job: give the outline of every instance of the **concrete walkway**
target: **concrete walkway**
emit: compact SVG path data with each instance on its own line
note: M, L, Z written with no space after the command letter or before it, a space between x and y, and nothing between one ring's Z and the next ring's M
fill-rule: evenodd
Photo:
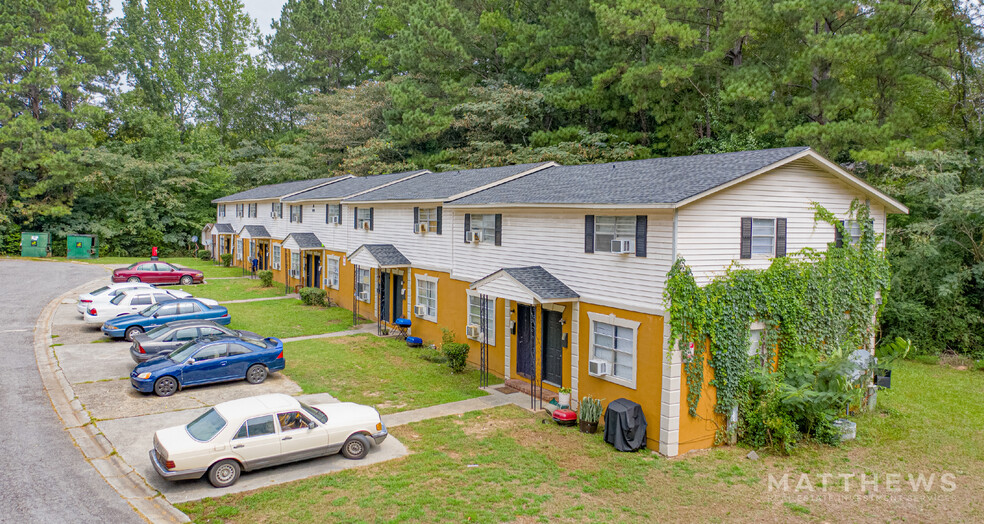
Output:
M429 419L487 409L512 404L529 410L529 396L518 392L507 394L499 392L493 387L480 388L490 395L470 399L385 415L381 418L388 428L395 427L410 423Z
M226 301L220 301L219 304L229 304L242 303L257 302L274 300L291 299L298 299L301 297L297 294L288 294L288 295L273 297L254 298L250 299L242 299Z
M375 334L376 330L376 323L364 324L354 329L347 330L329 333L285 338L281 339L284 343L323 338L330 338L362 334Z

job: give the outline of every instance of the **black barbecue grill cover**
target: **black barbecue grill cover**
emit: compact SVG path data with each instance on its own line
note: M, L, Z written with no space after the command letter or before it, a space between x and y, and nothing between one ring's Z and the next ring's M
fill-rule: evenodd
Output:
M618 451L636 451L646 446L646 434L647 424L640 405L627 399L621 398L610 403L606 409L604 427L604 438L605 442L613 445Z

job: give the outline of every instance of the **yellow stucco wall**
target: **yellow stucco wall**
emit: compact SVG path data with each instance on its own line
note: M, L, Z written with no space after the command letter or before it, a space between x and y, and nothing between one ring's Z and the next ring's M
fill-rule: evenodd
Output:
M709 383L714 378L714 373L708 362L706 351L703 374L704 382L701 391L701 396L696 408L696 416L690 416L687 401L689 391L686 380L686 375L684 371L681 378L680 411L679 444L678 452L682 454L692 450L709 448L713 446L715 434L719 427L725 429L725 418L721 415L714 413L714 408L717 402L716 397L716 390Z

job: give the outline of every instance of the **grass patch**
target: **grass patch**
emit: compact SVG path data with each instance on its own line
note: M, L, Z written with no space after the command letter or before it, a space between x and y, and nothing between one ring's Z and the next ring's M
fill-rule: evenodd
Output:
M978 401L984 388L984 375L904 361L895 368L892 389L879 392L877 411L858 417L858 439L836 447L801 445L787 458L762 453L760 461L745 460L746 449L725 446L668 461L648 451L620 454L604 443L601 434L589 435L541 421L546 418L511 406L415 423L390 430L413 452L403 459L320 476L258 490L178 505L196 522L374 521L381 522L629 521L884 521L888 520L933 521L944 515L951 521L977 521L982 510L980 494L984 486L984 404ZM793 486L804 472L818 485L821 474L844 475L878 474L879 491L859 492L857 479L845 495L839 483L825 498L817 485L815 493L785 493L768 489L768 477L790 474ZM954 491L902 492L900 498L887 496L885 474L953 474ZM655 431L657 421L650 421L649 431Z
M284 350L288 365L284 373L300 385L305 393L330 393L341 400L376 406L381 413L391 413L482 396L486 394L478 389L479 375L477 370L468 370L459 374L453 374L446 365L428 362L422 359L420 355L433 350L407 347L405 342L387 338L378 338L367 334L329 339L316 339L289 343Z
M231 279L229 280L212 280L202 284L181 287L181 289L190 293L197 297L213 299L219 301L226 301L284 296L284 287L276 285L266 288L262 287L259 279Z
M271 336L282 338L328 333L350 329L352 325L352 312L342 308L329 308L306 306L298 299L283 299L250 303L226 304L232 318L231 328L252 331L264 337Z

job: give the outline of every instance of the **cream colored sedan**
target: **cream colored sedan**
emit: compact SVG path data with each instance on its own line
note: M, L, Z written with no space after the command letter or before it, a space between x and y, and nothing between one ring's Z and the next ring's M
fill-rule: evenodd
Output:
M217 405L186 425L163 429L156 432L150 458L157 472L164 478L170 480L198 479L207 474L209 482L216 487L226 487L235 483L243 470L247 471L341 452L348 459L362 459L367 455L372 443L381 444L389 434L378 413L373 407L350 403L340 403L309 406L288 395L269 394L225 402Z

